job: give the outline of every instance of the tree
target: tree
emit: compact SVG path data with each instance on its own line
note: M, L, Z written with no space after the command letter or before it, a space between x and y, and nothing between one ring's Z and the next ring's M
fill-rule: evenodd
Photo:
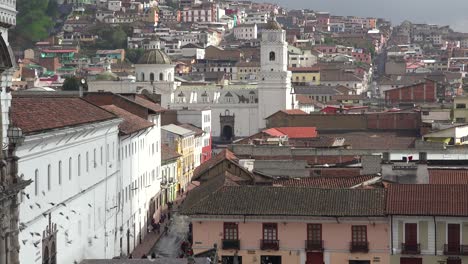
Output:
M17 19L17 24L14 30L11 31L12 35L12 40L17 45L24 48L26 47L30 47L36 42L48 37L50 31L54 25L54 21L58 13L57 3L53 0L17 0L17 7L18 12Z
M67 77L64 82L62 88L65 91L79 91L80 87L80 79L74 76L70 77Z
M123 27L119 26L113 27L104 26L99 23L92 31L93 35L94 34L100 37L96 42L95 47L99 49L112 49L125 48L127 44L127 36L128 36Z
M143 54L144 53L144 49L140 49L142 48L138 49L127 49L126 52L126 58L132 63L137 63Z

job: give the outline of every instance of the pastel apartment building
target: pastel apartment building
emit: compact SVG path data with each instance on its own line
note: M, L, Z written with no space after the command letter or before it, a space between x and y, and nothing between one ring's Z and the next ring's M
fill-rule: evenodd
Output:
M322 189L303 187L241 186L233 186L231 181L225 180L221 175L203 183L199 188L192 190L181 211L192 218L193 230L193 249L195 254L209 250L215 243L218 248L218 255L222 263L243 263L297 264L301 263L316 264L348 263L352 264L389 263L389 240L390 232L385 214L385 189Z
M389 216L391 235L391 249L390 264L436 264L440 263L451 264L468 263L468 185L442 184L404 184L400 185L391 185L388 190L387 203L387 212ZM448 183L448 173L439 171L437 175L431 174L432 179L435 175L441 179L440 183Z

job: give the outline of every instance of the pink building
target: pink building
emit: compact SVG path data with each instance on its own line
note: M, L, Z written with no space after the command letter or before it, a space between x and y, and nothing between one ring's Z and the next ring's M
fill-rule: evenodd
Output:
M303 187L250 186L235 186L228 176L219 176L211 179L192 191L184 203L182 213L191 216L193 228L193 249L195 254L210 250L216 243L220 263L234 263L234 257L239 263L300 264L324 264L347 263L352 264L389 263L389 226L385 214L385 191L381 189L322 189Z

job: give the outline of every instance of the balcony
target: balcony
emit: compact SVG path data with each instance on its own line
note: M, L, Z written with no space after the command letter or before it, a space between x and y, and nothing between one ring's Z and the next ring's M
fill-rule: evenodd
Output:
M306 240L305 243L305 247L307 251L323 251L323 240Z
M468 255L468 245L456 245L444 244L444 255Z
M420 244L408 243L402 243L402 254L420 254Z
M239 250L240 248L240 240L236 240L224 239L222 241L222 249L227 250L232 249Z
M369 243L366 241L352 241L350 244L350 252L356 252L367 253L369 250Z
M261 240L261 250L279 250L279 240Z

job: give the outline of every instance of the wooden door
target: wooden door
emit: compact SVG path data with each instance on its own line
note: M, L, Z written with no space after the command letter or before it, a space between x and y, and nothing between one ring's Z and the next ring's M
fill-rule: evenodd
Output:
M307 252L306 264L322 264L324 263L323 258L323 253L321 252Z
M422 264L422 258L401 258L400 260L400 264Z
M417 224L415 223L406 223L405 226L405 244L408 245L417 245Z
M460 244L460 225L458 224L448 224L447 231L447 242L449 249L455 249L458 251Z

